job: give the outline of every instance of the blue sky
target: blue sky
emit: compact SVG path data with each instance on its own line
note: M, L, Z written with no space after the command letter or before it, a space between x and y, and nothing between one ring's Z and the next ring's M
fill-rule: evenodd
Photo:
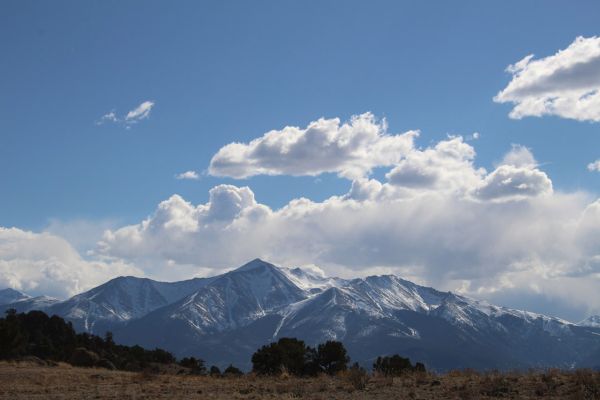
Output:
M0 66L0 129L2 137L0 175L5 190L0 203L0 223L40 230L50 219L115 219L131 223L149 214L157 202L176 192L194 202L206 201L208 189L226 179L205 178L194 182L173 180L173 175L184 170L204 170L218 148L232 141L247 141L267 131L289 125L303 126L320 116L345 118L368 111L387 119L392 132L421 129L421 146L450 134L482 133L477 148L478 164L489 168L515 142L531 148L559 189L598 191L599 178L584 167L599 156L598 124L552 118L507 119L510 106L493 103L492 97L510 81L503 68L531 53L545 57L568 45L577 36L598 34L597 17L600 7L596 1L578 2L578 8L563 2L436 3L432 2L322 2L177 2L51 2L4 2L0 16L0 44L3 54ZM301 195L318 200L347 189L349 184L332 176L315 183L313 178L259 177L248 180L261 202L278 207ZM113 109L123 114L149 98L156 103L150 118L126 131L122 126L93 124L98 118Z
M318 174L260 174L243 179L207 173L212 157L230 142L245 143L286 126L304 127L320 118L339 118L342 123L370 111L378 121L385 119L389 136L420 129L415 148L426 149L460 134L475 151L474 165L492 173L515 144L535 158L530 170L550 180L555 197L572 196L568 206L548 205L537 217L540 221L558 210L573 209L569 222L598 196L600 174L586 167L600 157L600 124L584 118L573 118L560 111L541 116L508 117L516 102L497 103L492 99L510 83L513 75L505 69L530 54L541 60L569 47L577 37L592 38L600 34L598 1L407 2L403 1L236 2L80 1L4 1L0 7L0 183L0 226L38 235L49 232L63 237L79 258L121 264L105 266L110 276L127 271L165 279L205 273L241 260L249 254L240 251L238 258L208 258L195 262L165 255L165 265L182 265L181 270L166 270L134 252L125 239L117 244L119 228L139 226L146 217L158 215L159 203L176 194L193 206L209 202L209 189L225 184L250 187L258 204L276 212L293 200L304 197L319 203L348 192L353 182L336 169ZM414 256L396 264L386 257L365 267L364 272L398 272L420 281L473 294L496 301L576 318L600 310L600 299L572 303L549 294L554 286L516 278L503 270L503 278L513 283L494 289L471 273L482 263L497 265L520 258L539 261L544 250L523 256L521 248L495 260L460 249L449 255L469 267L470 272L409 269L413 265L428 265L437 261ZM259 255L286 254L274 261L325 266L329 271L349 274L361 269L356 265L343 272L344 258L325 251L319 259L271 248L256 250ZM545 265L567 265L596 273L595 263L557 255L555 260L542 260ZM147 100L153 104L147 116L127 124L124 116ZM395 163L376 164L368 176L383 182ZM67 295L66 282L44 285L38 282L29 291L54 290L57 295ZM9 273L0 269L0 281L27 289L23 281L6 279ZM198 171L200 180L174 179L184 171ZM597 253L585 246L585 256L594 261ZM161 255L187 246L179 241ZM113 111L118 122L100 120ZM106 228L117 236L101 238ZM201 249L194 248L191 254L200 258Z

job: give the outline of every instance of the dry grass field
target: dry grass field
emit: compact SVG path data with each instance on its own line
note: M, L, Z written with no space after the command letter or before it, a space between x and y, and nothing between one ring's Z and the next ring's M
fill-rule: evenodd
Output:
M269 378L249 375L237 378L217 378L171 374L136 373L95 369L76 368L64 363L52 367L23 362L18 363L0 362L0 399L230 399L438 399L475 399L498 398L531 399L549 398L564 399L600 399L600 373L582 370L573 372L550 371L543 373L493 373L481 374L467 371L453 372L444 375L412 374L397 378L367 377L361 374L347 373L333 378L325 376L305 379L289 377Z

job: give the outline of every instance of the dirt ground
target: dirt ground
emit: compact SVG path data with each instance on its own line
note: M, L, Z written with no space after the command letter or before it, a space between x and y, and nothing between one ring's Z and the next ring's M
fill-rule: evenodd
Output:
M572 372L555 371L520 373L493 373L481 374L467 371L453 372L444 375L424 374L415 374L394 378L368 376L358 373L348 373L334 377L301 378L285 377L271 378L251 376L222 378L169 374L136 373L95 369L76 368L64 363L53 367L24 363L0 362L0 399L324 399L475 399L498 398L531 399L549 398L564 399L600 399L600 373L584 370Z

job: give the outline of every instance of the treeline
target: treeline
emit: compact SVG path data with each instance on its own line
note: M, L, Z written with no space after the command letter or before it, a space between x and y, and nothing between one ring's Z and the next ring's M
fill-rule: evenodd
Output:
M284 372L300 376L307 376L316 375L320 373L325 373L333 375L347 369L347 365L350 360L342 343L335 341L329 341L314 348L309 347L301 340L293 338L282 338L278 342L269 344L264 346L254 353L251 360L253 365L253 371L259 374L268 375L275 375Z
M230 365L222 371L216 366L206 367L202 358L186 357L178 361L170 352L162 349L147 350L139 346L128 346L116 344L110 331L103 337L86 333L76 333L71 323L55 315L51 317L40 311L33 311L17 314L15 310L7 310L5 318L0 318L0 359L18 359L29 355L45 360L68 362L76 366L99 367L132 371L142 371L162 365L176 364L185 369L178 371L201 375L222 376L238 376L244 373L237 367ZM335 375L346 370L366 372L356 363L349 367L350 359L343 344L338 341L328 341L319 345L314 348L295 338L283 338L276 342L263 346L254 353L251 359L254 373L261 375L278 375L284 373L299 376L315 376L321 374ZM386 357L378 357L372 368L375 372L388 376L398 375L411 371L425 371L425 367L421 362L413 366L409 359L396 355Z
M315 376L323 373L331 375L335 375L348 369L365 372L363 368L356 363L349 367L350 359L345 348L340 341L328 341L319 345L315 348L308 346L301 340L293 338L282 338L278 342L269 344L262 347L253 354L252 358L253 372L263 375L277 375L285 372L296 376ZM372 368L376 372L388 376L397 376L407 372L425 372L425 366L421 363L411 364L409 359L396 355L391 356L378 357Z
M111 333L107 333L104 338L86 333L76 333L71 324L63 319L55 315L50 317L42 311L33 311L17 314L15 310L7 310L5 318L0 318L0 359L16 359L26 356L34 356L44 360L63 361L82 366L99 366L111 369L117 369L137 371L147 368L154 364L171 364L178 360L170 353L161 349L147 350L139 346L129 346L119 345L114 342Z

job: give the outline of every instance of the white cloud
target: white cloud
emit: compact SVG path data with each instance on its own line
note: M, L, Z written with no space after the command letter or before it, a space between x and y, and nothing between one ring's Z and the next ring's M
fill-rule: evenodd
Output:
M190 170L176 175L175 178L179 180L200 180L200 176L196 171Z
M11 287L33 295L42 294L63 298L73 295L102 283L118 275L142 275L142 271L122 261L108 263L100 261L88 261L82 258L76 250L65 240L58 236L47 233L35 233L14 228L0 228L0 287Z
M507 72L512 73L512 81L494 97L494 101L501 103L513 103L514 107L509 114L511 118L519 119L528 116L538 116L551 115L583 121L600 121L600 37L593 37L588 38L579 37L565 49L559 51L554 55L535 60L532 54L507 68Z
M110 111L110 112L103 115L96 123L98 125L102 125L106 123L124 124L128 125L136 123L144 119L147 119L150 115L150 113L155 104L153 101L144 101L134 109L130 111L124 116L122 118L118 116L115 110ZM126 130L130 128L129 126L126 126Z
M579 195L528 196L516 202L500 203L435 192L423 192L402 198L367 195L371 190L365 190L359 201L349 197L333 197L320 203L298 198L277 211L258 203L248 188L218 187L208 203L195 206L176 196L161 204L155 213L143 222L106 233L99 247L99 253L144 265L154 264L154 269L173 270L174 265L221 268L229 268L257 256L285 265L317 264L329 273L349 276L385 271L454 291L468 281L468 293L480 297L517 289L524 294L532 292L530 283L535 282L539 291L549 296L557 296L550 290L560 281L570 281L571 294L563 293L563 302L599 309L600 302L584 304L587 294L577 292L577 282L588 280L599 283L600 263L594 261L598 256L600 219L586 211L586 197ZM375 185L374 192L383 190L377 183L362 182Z
M551 194L553 190L551 181L544 172L534 168L522 167L517 167L513 165L502 165L486 177L482 185L476 192L478 197L489 200L496 199L516 199L547 194Z
M586 165L589 171L595 171L600 172L600 159Z
M101 125L105 123L110 122L115 123L119 121L119 120L114 110L110 112L103 115L96 123L97 125Z
M398 162L396 167L385 175L391 185L422 190L426 189L435 190L448 190L465 192L476 186L485 172L485 169L476 169L473 165L475 151L472 146L464 142L463 137L451 137L447 140L441 141L432 148L428 148L422 151L414 150L408 153L404 159Z
M521 145L517 144L513 144L511 150L505 154L502 160L501 165L511 165L517 167L526 167L533 168L538 164L530 149Z
M308 175L313 176L328 172L336 173L342 176L352 178L365 177L373 168L393 165L412 149L414 137L419 133L415 131L394 135L388 134L385 121L377 121L370 112L357 116L353 116L349 122L341 124L339 118L323 119L311 122L305 129L289 126L282 129L270 131L246 144L240 143L231 143L220 149L210 162L209 173L215 176L226 176L236 178L245 178L256 175Z
M134 109L128 112L125 118L125 122L132 123L148 118L152 109L155 104L153 101L144 101Z
M372 199L379 193L381 193L383 186L380 182L374 179L359 178L353 181L351 188L345 198L360 201Z

